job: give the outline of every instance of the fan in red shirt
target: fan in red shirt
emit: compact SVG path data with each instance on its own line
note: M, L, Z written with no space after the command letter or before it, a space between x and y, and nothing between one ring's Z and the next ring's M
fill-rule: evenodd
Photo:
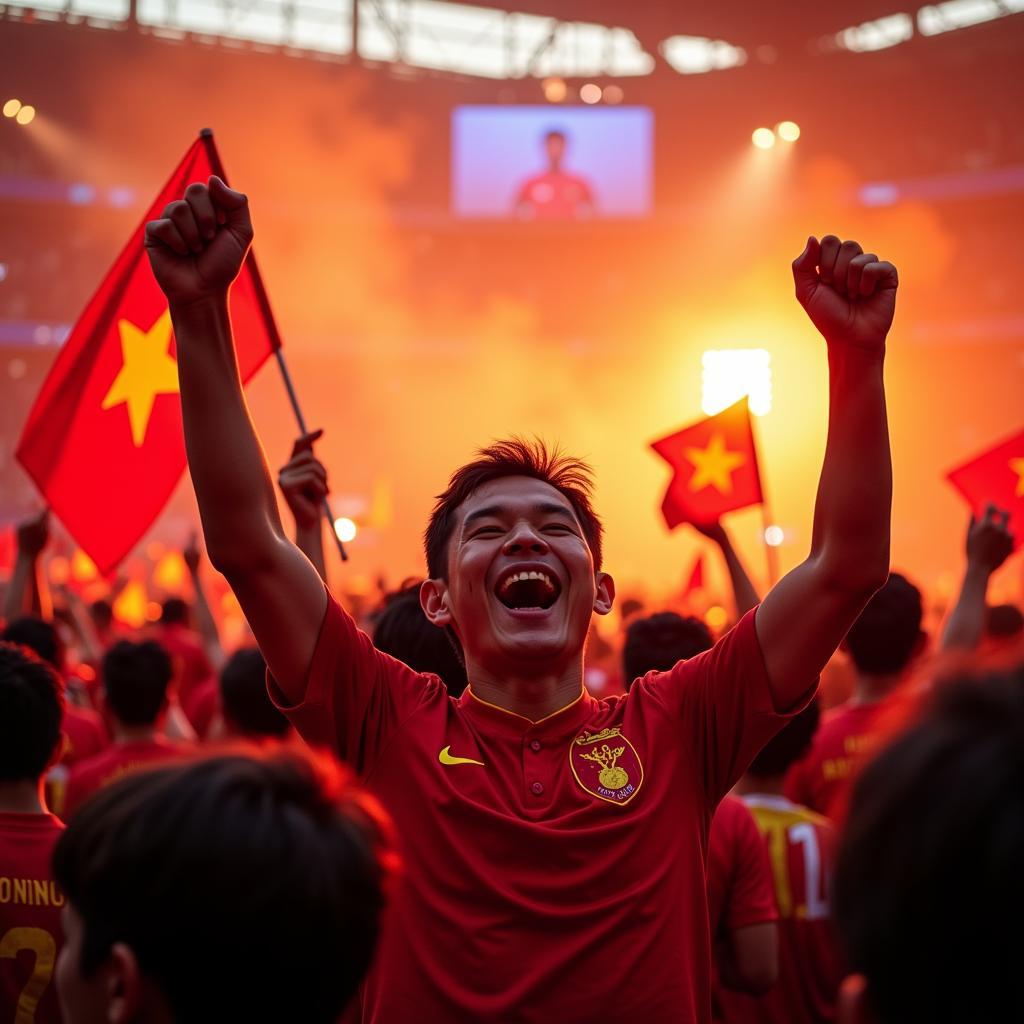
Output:
M927 639L921 628L922 602L919 590L899 573L892 573L885 585L872 599L849 632L843 645L857 671L855 690L852 700L825 714L808 754L791 767L786 779L785 794L790 800L834 819L841 818L850 786L855 776L880 741L876 720L886 700L906 677Z
M601 524L590 504L590 473L584 464L520 441L494 444L457 472L435 506L426 533L428 576L420 592L425 615L461 645L470 686L454 701L436 676L420 674L378 651L331 596L314 568L283 531L263 453L248 414L233 352L227 293L253 238L246 197L213 178L193 185L147 227L146 243L156 280L167 295L175 333L186 445L210 560L229 579L267 661L278 701L307 741L331 747L363 776L392 816L410 857L363 999L363 1018L374 1022L580 1020L613 1010L619 1019L653 1023L708 1020L710 1012L710 947L704 861L712 811L763 744L806 702L826 661L887 572L891 475L882 369L885 341L895 308L896 270L853 242L811 238L793 266L798 298L827 341L832 378L829 432L810 556L710 651L663 673L648 673L625 696L596 700L582 686L584 645L592 615L611 611L615 583L601 567Z
M820 1024L836 1020L836 1000L844 972L830 910L830 892L837 837L834 827L826 818L788 800L781 792L787 768L806 751L818 722L818 706L813 702L765 746L734 790L741 795L762 834L764 848L770 858L779 917L779 978L774 988L756 998L724 989L718 994L726 1024Z
M517 214L523 218L543 220L565 220L580 219L593 214L595 202L592 188L585 178L566 171L563 165L567 142L564 131L552 130L544 135L544 148L548 165L546 170L525 180L517 191L515 206Z
M168 653L152 640L136 643L120 640L104 656L101 669L105 707L112 723L114 742L105 751L75 765L69 775L62 817L69 821L85 799L102 786L145 765L171 761L187 755L187 746L172 742L159 734L161 719L167 708L167 693L173 670Z
M6 1020L56 1024L61 1020L53 980L55 960L63 938L60 914L65 901L51 868L51 855L64 826L47 811L43 794L43 777L47 768L59 755L64 697L61 679L53 668L28 649L4 641L0 645L0 1003Z

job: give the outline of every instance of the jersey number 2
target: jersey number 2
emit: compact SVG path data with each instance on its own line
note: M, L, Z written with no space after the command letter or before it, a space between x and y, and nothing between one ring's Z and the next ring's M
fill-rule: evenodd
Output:
M56 944L54 938L44 929L33 927L15 927L7 931L0 940L0 957L15 959L19 950L32 950L35 954L35 963L31 976L23 988L15 1010L14 1024L34 1024L38 1003L52 977L56 955Z

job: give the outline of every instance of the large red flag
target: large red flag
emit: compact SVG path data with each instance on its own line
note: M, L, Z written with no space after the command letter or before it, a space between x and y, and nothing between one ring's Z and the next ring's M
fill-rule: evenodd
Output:
M662 504L662 510L669 530L684 522L707 523L717 521L724 513L759 503L763 500L754 439L747 401L746 397L723 411L653 443L651 447L673 467L674 474Z
M27 420L16 455L62 523L103 573L109 573L139 540L167 502L186 465L174 341L167 303L153 276L143 245L145 222L159 217L167 203L182 198L187 185L223 171L210 133L204 132L186 153L79 318L44 383ZM242 379L247 381L281 343L251 250L230 295L230 309Z
M946 477L965 498L976 516L980 516L989 502L1011 512L1011 525L1018 548L1024 541L1024 430L990 448L980 455L949 472Z

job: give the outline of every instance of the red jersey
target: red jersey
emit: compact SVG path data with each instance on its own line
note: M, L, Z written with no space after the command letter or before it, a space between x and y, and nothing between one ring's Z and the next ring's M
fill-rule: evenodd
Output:
M803 759L791 766L785 781L785 795L794 802L835 819L840 816L850 786L866 757L876 745L875 719L881 704L842 705L823 715L811 747Z
M530 178L521 186L517 199L517 207L532 219L560 220L574 219L592 211L594 201L591 188L585 179L565 172L550 170Z
M288 708L271 682L271 693L308 743L329 747L354 767L392 816L404 848L404 874L391 903L390 918L363 993L363 1020L381 1024L577 1021L612 1011L616 1019L656 1024L708 1021L710 1013L710 950L705 867L711 812L757 752L787 719L776 711L751 612L711 650L664 673L652 672L636 681L628 694L598 700L586 694L537 723L476 698L470 686L459 699L449 698L442 682L380 653L332 598L314 652L302 703Z
M221 699L219 683L217 679L213 678L202 683L193 690L188 704L182 705L182 709L190 723L200 738L206 737L215 718L220 714L221 706Z
M48 1024L59 1024L61 1019L53 975L56 957L63 940L60 919L61 909L65 901L53 878L51 863L53 849L63 829L62 824L50 814L0 813L0 1005L3 1009L3 1019Z
M186 626L175 624L160 626L155 633L155 639L166 649L172 660L178 689L178 699L183 708L188 708L195 688L215 675L215 671L197 634Z
M150 740L131 742L116 742L103 752L75 766L69 775L62 814L65 821L69 819L85 799L101 787L141 767L179 759L187 754L187 748L180 744L174 743L161 736L157 736Z
M93 756L108 746L109 741L102 717L96 711L66 703L62 723L63 745L60 763L71 767L77 763Z
M779 796L751 795L744 798L759 828L771 862L779 919L779 978L775 986L764 996L754 997L723 989L718 994L726 1024L822 1024L836 1020L836 999L844 972L830 915L829 892L837 839L834 826L826 819Z
M710 926L713 934L721 930L731 931L756 924L774 921L778 918L771 868L758 827L743 801L727 795L720 803L712 819L708 849L707 882Z

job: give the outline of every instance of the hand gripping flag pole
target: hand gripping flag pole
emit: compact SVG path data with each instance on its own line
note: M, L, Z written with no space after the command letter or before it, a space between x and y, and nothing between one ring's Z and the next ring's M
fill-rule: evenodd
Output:
M250 251L247 258L250 263L256 297L264 313L265 319L274 335L275 344L274 353L301 435L305 436L309 432L285 358L262 279L255 262L254 254ZM212 128L203 128L199 134L207 152L209 161L215 172L226 184L230 184L224 171L214 140ZM335 528L333 514L326 496L321 506L342 561L348 561L348 555L344 545Z

